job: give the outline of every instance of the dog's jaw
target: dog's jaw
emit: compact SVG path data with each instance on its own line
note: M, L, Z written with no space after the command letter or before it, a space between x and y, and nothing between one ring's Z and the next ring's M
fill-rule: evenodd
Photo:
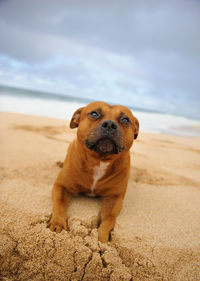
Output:
M94 143L90 142L88 138L87 140L86 138L85 143L87 147L87 148L98 153L99 155L104 157L110 155L114 154L118 154L123 151L124 151L124 147L119 147L115 141L109 138L104 138L106 137L102 138L101 138Z

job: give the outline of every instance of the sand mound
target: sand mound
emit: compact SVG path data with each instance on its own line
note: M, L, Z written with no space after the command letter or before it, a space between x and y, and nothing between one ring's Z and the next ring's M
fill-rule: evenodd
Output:
M130 181L123 208L112 234L112 240L107 244L99 243L97 239L97 224L101 200L78 196L73 199L69 207L69 232L63 231L59 234L53 233L45 227L51 213L51 188L59 169L55 162L64 160L68 144L74 137L76 131L68 129L64 121L52 119L14 114L1 113L1 168L0 203L0 280L115 280L185 280L195 281L200 280L200 200L199 163L200 144L199 139L191 138L181 138L150 134L141 134L134 146Z

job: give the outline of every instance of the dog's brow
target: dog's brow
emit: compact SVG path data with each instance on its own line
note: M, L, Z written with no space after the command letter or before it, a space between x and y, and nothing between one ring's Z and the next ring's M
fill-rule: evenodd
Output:
M121 111L119 117L120 118L124 116L126 116L126 114L125 113Z
M101 108L97 108L90 111L96 111L101 114L102 114L102 112Z

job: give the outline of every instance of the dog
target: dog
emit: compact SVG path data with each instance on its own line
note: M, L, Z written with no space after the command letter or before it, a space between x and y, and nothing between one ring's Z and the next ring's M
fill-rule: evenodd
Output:
M74 194L83 193L89 196L98 196L102 197L102 205L100 219L101 221L98 230L98 240L105 244L109 239L109 235L115 224L116 219L121 210L128 182L130 166L130 149L139 132L139 123L137 119L127 107L120 105L110 105L104 102L92 102L86 106L76 110L72 117L70 124L70 128L78 128L77 133L77 137L69 146L67 155L64 161L63 166L54 184L52 192L53 210L51 218L48 227L53 231L59 232L63 229L67 230L67 215L66 208Z

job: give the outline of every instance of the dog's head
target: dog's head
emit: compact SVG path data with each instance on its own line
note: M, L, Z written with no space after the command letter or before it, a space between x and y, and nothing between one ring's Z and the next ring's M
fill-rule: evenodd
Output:
M93 102L86 106L87 107L79 108L73 115L70 124L71 129L78 127L77 137L79 141L90 150L94 151L103 157L114 154L117 154L125 150L129 150L133 142L133 140L137 138L139 131L139 123L137 119L127 107L119 105L114 105L112 106L106 103L102 102Z

